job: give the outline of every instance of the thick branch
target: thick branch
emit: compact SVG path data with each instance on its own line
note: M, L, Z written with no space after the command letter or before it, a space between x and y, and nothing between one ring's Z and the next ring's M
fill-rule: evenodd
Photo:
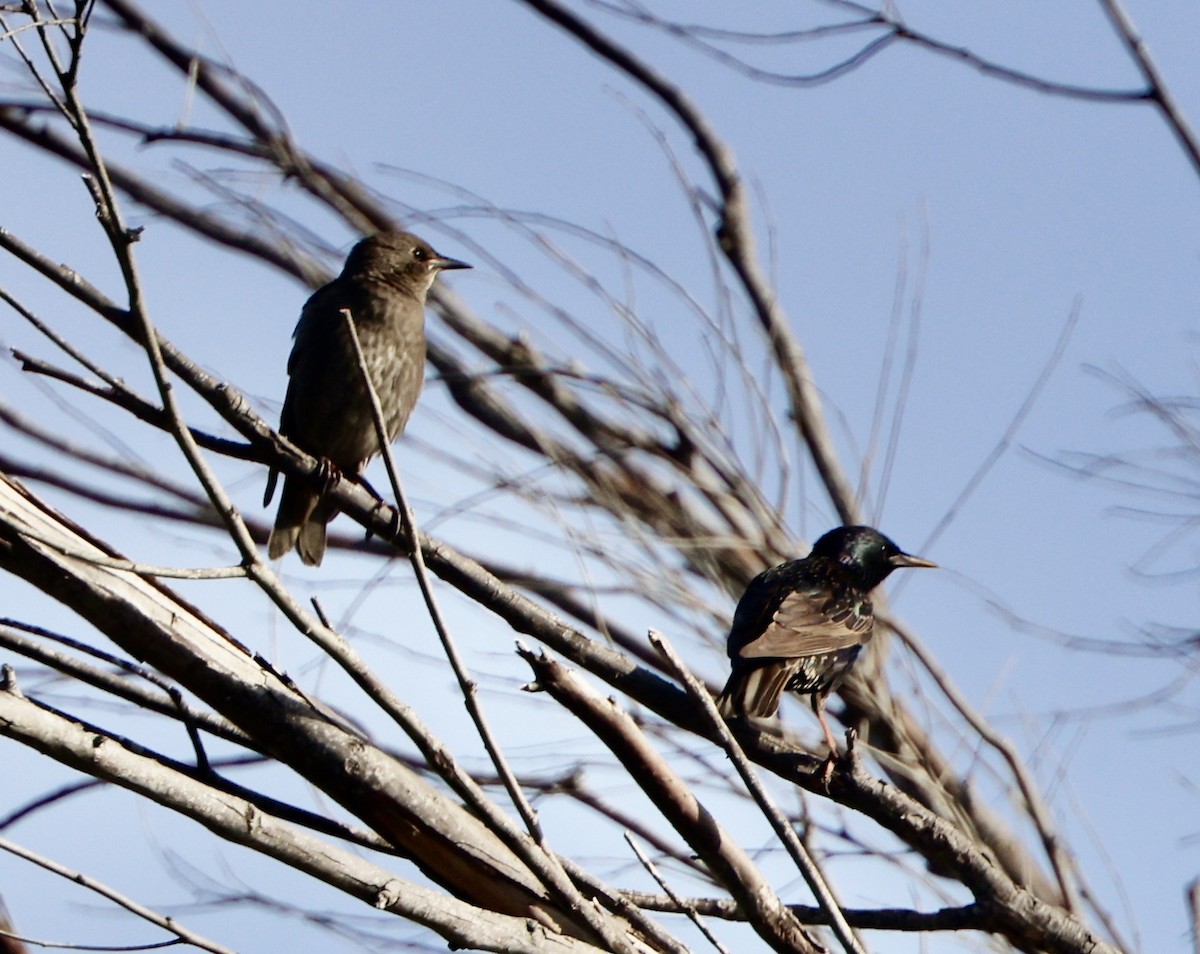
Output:
M191 818L229 842L245 846L290 865L382 911L393 913L432 929L454 947L519 954L526 952L596 952L597 948L535 924L528 917L497 914L401 878L351 852L307 834L258 809L252 803L220 791L125 748L119 742L25 699L16 688L10 676L0 684L0 733L29 746L80 772L103 779Z
M198 611L155 583L83 562L24 536L29 529L42 539L60 538L69 550L119 556L45 506L18 485L0 475L0 567L37 586L87 619L128 653L177 680L236 725L255 736L265 751L313 782L421 866L429 876L461 898L502 913L570 926L570 914L552 912L536 879L484 825L387 754L325 718L251 658L248 652Z

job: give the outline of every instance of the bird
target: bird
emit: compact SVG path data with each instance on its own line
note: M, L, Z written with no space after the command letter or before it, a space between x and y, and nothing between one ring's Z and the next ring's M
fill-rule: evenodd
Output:
M753 579L736 606L726 648L731 661L731 674L716 704L723 718L766 718L776 714L784 690L810 695L812 707L820 722L833 760L838 750L824 710L827 697L838 688L873 633L873 609L868 594L894 570L903 567L937 567L934 562L903 552L895 543L871 526L840 526L819 537L807 557L782 563L764 571Z
M423 387L426 352L424 313L427 293L440 272L472 266L437 253L427 242L405 231L384 231L365 237L352 247L339 276L313 293L302 308L287 366L289 381L282 410L279 432L309 454L321 459L331 481L342 474L362 484L362 469L380 450L370 400L342 312L348 311L353 318L367 370L379 400L389 444L402 433ZM279 507L267 546L270 559L277 559L295 547L304 565L320 565L326 549L326 525L338 512L311 481L294 475L285 475ZM271 469L263 505L270 504L278 475Z

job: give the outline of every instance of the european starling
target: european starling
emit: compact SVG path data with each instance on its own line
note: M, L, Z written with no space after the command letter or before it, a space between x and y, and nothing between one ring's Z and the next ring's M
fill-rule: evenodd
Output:
M438 254L426 242L406 232L382 232L360 240L352 249L339 276L309 297L299 319L288 364L289 383L281 415L280 433L353 480L360 481L363 468L379 449L369 398L342 313L346 309L353 317L366 365L380 402L389 443L402 433L423 385L426 352L424 310L427 292L440 271L471 266ZM267 546L272 560L295 546L304 564L319 565L326 549L326 525L337 512L309 481L286 475L278 513ZM271 472L263 505L270 502L278 474Z
M824 712L827 695L837 689L872 634L873 616L869 593L898 567L936 567L933 562L904 553L889 539L871 527L845 526L830 531L818 540L807 558L780 564L759 574L750 584L736 607L727 646L733 672L716 704L724 718L741 717L760 718L775 715L784 689L811 695L813 709L821 723L832 757L838 751Z

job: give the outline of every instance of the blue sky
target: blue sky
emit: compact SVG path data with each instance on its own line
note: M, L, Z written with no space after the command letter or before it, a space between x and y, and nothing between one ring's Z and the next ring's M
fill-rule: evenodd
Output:
M1100 896L1146 953L1187 950L1183 887L1198 871L1196 685L1188 682L1167 707L1131 704L1182 674L1176 662L1069 650L1047 632L1126 642L1148 623L1195 627L1196 582L1153 583L1130 570L1175 525L1122 516L1120 506L1160 506L1131 490L1076 477L1055 464L1071 453L1152 455L1164 436L1145 416L1114 414L1127 396L1091 368L1128 377L1155 394L1195 394L1195 324L1200 295L1200 176L1152 108L1056 98L985 77L958 62L899 44L828 85L797 89L751 82L670 40L583 8L684 88L711 119L755 189L757 231L781 300L811 361L853 474L871 426L893 310L920 320L918 361L879 526L946 569L908 582L894 608L920 633L971 700L1027 753ZM615 345L623 333L607 312L513 232L457 196L396 169L448 181L502 209L544 213L617 238L707 295L701 240L654 128L686 171L701 175L689 142L657 105L518 3L358 3L337 13L315 2L279 7L199 0L154 11L183 39L235 64L268 92L303 145L434 220L419 229L445 253L477 262L449 284L484 317L574 359L574 340L502 281L493 259L567 302ZM151 309L166 336L272 409L282 396L288 339L306 291L131 209L146 233L139 249ZM1103 88L1135 88L1140 79L1095 3L966 5L895 4L911 27L1048 79ZM118 276L101 254L85 192L71 173L3 140L5 226L114 291ZM129 41L96 32L83 91L95 107L130 108L165 126L194 113L178 82L129 54ZM1185 113L1200 116L1200 8L1130 1L1129 9ZM0 281L150 389L135 348L92 325L10 263L0 261ZM1079 315L1063 356L1009 451L929 551L922 546L1026 399L1075 308ZM704 392L712 392L705 343L668 295L639 279L633 297ZM386 630L391 610L380 595L353 606L368 568L338 560L323 579L284 567L370 630ZM194 530L143 539L139 527L122 527L113 540L150 562L214 559L215 540ZM0 881L13 912L38 935L55 923L18 863L0 856ZM496 675L497 707L518 722L523 712L503 687L522 670L507 657L511 641L497 634L472 645L474 663ZM812 539L835 520L812 480L789 486L788 519L798 538ZM408 479L423 519L432 520L469 494L468 485L414 467ZM340 250L353 238L266 178L240 176L238 186L291 210ZM254 626L291 667L307 657L278 632L264 607L222 606L234 629ZM448 401L433 383L409 427L414 447L444 441ZM438 532L484 551L508 552L512 539L471 517L444 520ZM762 4L758 28L794 26L837 17L826 5ZM423 681L449 685L439 668L388 648L397 683L420 698ZM1 370L5 400L39 414L59 413L11 364ZM792 71L827 66L837 48L811 44L756 55ZM163 183L184 189L188 174L151 146L136 151L113 141L114 154L159 168ZM255 468L222 465L248 513L262 487ZM1156 571L1191 566L1197 546L1187 535L1150 565ZM619 282L621 273L599 252L559 234L564 248ZM33 792L43 783L44 762L3 746ZM7 312L0 324L4 346L43 347ZM724 671L720 650L697 648L696 668L716 680ZM78 805L135 817L138 811L110 793ZM386 595L411 604L407 570L395 569ZM734 441L748 453L761 438L729 414ZM877 951L916 951L917 940L888 938ZM1016 630L990 605L994 600L1032 625ZM178 826L156 815L144 823L164 838ZM469 607L452 606L464 626L485 625ZM1171 512L1194 513L1193 501L1171 501ZM55 417L77 437L92 428ZM141 454L170 453L153 441Z

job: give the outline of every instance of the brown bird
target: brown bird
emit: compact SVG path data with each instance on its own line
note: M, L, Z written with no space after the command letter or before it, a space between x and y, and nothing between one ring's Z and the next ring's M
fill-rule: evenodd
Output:
M807 558L784 563L760 573L750 584L736 607L727 646L733 672L716 704L723 717L765 718L776 714L784 690L811 695L813 710L819 719L832 757L838 750L824 713L827 696L838 688L873 632L873 610L868 594L894 570L903 567L937 567L930 561L904 553L890 539L871 527L845 526L833 529L818 540Z
M339 473L361 482L362 469L380 449L367 392L342 313L347 309L352 315L370 377L381 406L389 443L402 433L422 389L426 354L424 315L426 295L440 271L471 267L465 263L441 255L419 237L400 232L382 232L365 238L352 247L340 276L316 291L306 302L294 334L294 344L288 362L289 383L281 415L280 433L314 457L319 457ZM326 550L326 524L336 515L336 507L326 502L311 481L285 475L280 506L268 544L269 557L276 559L295 546L304 564L319 565ZM263 505L270 503L278 474L271 470Z

